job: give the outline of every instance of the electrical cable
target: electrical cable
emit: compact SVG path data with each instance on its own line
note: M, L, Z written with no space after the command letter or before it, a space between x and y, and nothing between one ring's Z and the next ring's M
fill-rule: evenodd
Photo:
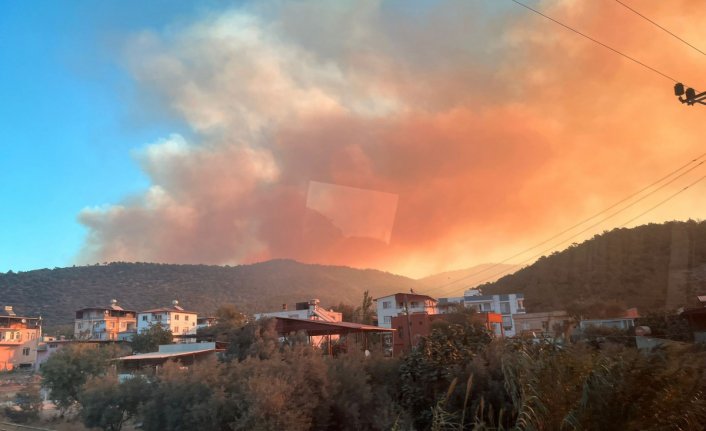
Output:
M662 30L675 38L690 47L703 55L706 55L706 52L703 51L695 46L672 32L639 12L623 2L619 0L614 0L618 3L624 7Z
M513 2L547 19L591 41L645 68L675 83L679 81L672 77L634 58L612 47L589 36L582 32L567 25L517 0L510 0Z
M675 193L666 199L660 202L656 205L652 207L644 212L629 220L619 227L624 227L639 218L655 209L670 200L674 197L703 180L706 179L706 176L704 176L699 179L688 185Z
M558 233L539 243L490 266L462 277L451 282L428 289L435 290L442 289L462 281L481 274L508 262L509 261L545 244L578 227L594 219L627 201L637 196L667 179L693 164L706 157L706 152L657 180L606 208L570 227L565 229ZM622 209L618 213L630 207L659 190L704 163L702 160L701 162L651 192L643 197ZM513 265L513 268L506 269L504 272L518 267Z
M648 213L667 202L696 184L706 179L705 175L694 182L681 189L667 198L635 217L631 219L619 227L623 227L631 222ZM551 247L546 249L539 253L518 264L520 266L533 260L534 259L543 255L547 252L552 250L564 243L574 238L571 237L558 243ZM482 284L508 271L509 270L505 270L480 281L478 284ZM586 229L586 230L596 226L596 224ZM578 234L585 232L583 231ZM613 217L611 216L607 218Z

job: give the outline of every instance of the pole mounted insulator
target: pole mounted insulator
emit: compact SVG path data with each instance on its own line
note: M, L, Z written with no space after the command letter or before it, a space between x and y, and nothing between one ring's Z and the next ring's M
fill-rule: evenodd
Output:
M685 89L685 86L681 83L676 83L674 87L674 91L675 95L682 104L686 104L691 106L697 103L704 105L706 105L706 92L702 92L697 94L697 91L690 87Z

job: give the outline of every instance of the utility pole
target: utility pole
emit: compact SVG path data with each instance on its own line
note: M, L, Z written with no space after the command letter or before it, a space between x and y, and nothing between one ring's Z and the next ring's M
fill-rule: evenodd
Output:
M684 84L680 83L676 83L674 87L674 92L678 99L682 104L686 103L687 105L692 106L696 103L706 105L706 92L702 92L697 94L693 88L689 88L685 89Z

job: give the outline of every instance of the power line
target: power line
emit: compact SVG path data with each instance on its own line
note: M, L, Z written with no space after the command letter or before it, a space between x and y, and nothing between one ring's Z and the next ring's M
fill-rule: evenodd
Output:
M702 177L676 192L652 207L635 217L631 219L619 227L624 227L624 226L664 204L675 197L706 178L706 176ZM575 237L571 237L556 244L554 246L550 247L518 264L520 266L533 260L534 259L543 255L547 252L570 240ZM509 270L504 270L482 280L478 284L482 284L508 271ZM585 232L583 231L578 234ZM607 218L613 217L611 216Z
M543 241L490 266L462 277L451 282L438 286L434 287L428 290L439 290L481 274L508 262L537 248L590 221L631 199L669 178L705 157L706 153L704 153L657 180L608 207L570 227L565 229ZM699 166L705 162L701 162L641 198L614 214L615 215L641 201ZM600 221L599 224L611 217L609 217ZM569 237L572 238L584 231ZM515 268L512 268L502 271L505 272Z
M677 195L705 179L706 179L706 176L703 176L675 193L644 212L629 220L619 227L624 227L630 223L641 217L647 213L655 209L670 200Z
M703 51L690 43L659 24L639 12L623 2L619 0L614 0L618 3L624 7L662 30L675 38L690 47L703 55L706 55L706 52Z
M513 2L547 19L591 41L645 68L673 82L679 82L676 79L622 52L600 41L589 36L582 32L567 25L517 0L510 0Z

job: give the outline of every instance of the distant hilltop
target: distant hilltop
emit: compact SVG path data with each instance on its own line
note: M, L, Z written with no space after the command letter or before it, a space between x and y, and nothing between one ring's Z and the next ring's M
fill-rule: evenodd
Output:
M528 310L583 309L589 314L597 314L594 309L608 306L614 308L637 307L641 314L651 311L674 310L681 307L698 305L696 296L706 294L706 221L686 221L644 225L634 228L619 228L596 236L580 244L575 244L564 250L539 259L534 264L496 281L482 286L484 293L500 293L523 292L525 296L525 305Z
M89 306L102 305L116 297L124 307L134 310L144 310L176 298L187 308L206 315L225 303L233 303L246 313L279 309L282 304L318 298L325 305L343 303L357 304L361 301L364 291L368 289L373 296L400 290L421 289L421 285L415 280L381 271L356 269L347 267L304 264L290 260L273 260L257 264L234 266L188 265L119 262L99 265L36 270L14 273L0 274L0 305L8 304L26 315L42 315L46 326L73 323L75 310Z
M306 264L288 260L274 260L250 265L230 266L186 265L118 262L101 265L37 270L15 273L0 274L0 305L13 305L19 313L32 316L41 315L48 326L72 323L75 309L99 305L116 298L127 308L140 311L176 298L187 308L206 315L222 304L231 302L247 313L277 310L284 304L318 298L324 306L346 303L358 305L366 289L375 297L397 292L413 291L434 296L458 296L479 281L470 276L485 266L440 274L417 280L377 270ZM596 315L596 309L637 307L641 313L693 305L697 295L706 293L706 222L689 221L646 225L630 229L616 229L542 258L533 264L498 280L481 286L484 293L524 293L527 312L566 309L585 309Z

